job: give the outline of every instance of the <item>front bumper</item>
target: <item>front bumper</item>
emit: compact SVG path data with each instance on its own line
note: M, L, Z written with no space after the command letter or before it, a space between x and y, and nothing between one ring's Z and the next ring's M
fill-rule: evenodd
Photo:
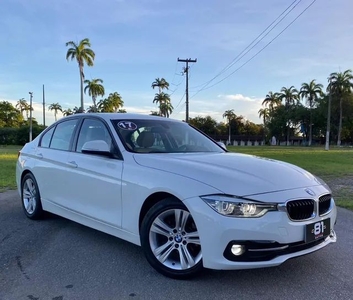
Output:
M316 216L315 218L305 221L291 221L285 211L272 211L259 218L239 218L227 217L219 214L207 205L202 199L195 197L184 201L194 219L199 232L202 251L204 267L212 269L226 270L247 269L277 266L289 259L311 253L320 249L331 243L336 242L336 235L334 231L334 226L337 216L337 210L334 203L331 211L323 217ZM311 243L305 243L305 229L306 225L330 218L331 228L330 235ZM230 247L234 244L244 244L247 251L241 256L235 256L231 254ZM255 250L260 248L260 252Z

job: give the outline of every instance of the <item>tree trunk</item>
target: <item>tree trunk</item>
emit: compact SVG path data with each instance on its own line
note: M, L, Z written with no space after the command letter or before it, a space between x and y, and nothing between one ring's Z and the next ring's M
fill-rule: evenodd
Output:
M230 146L231 142L231 125L230 120L228 121L229 125L229 136L228 143Z
M265 146L266 142L265 144L266 136L266 119L264 115L263 117L264 128L263 131L263 143Z
M286 106L287 122L287 138L286 145L289 146L290 131L290 127L289 112L289 104L288 100L286 104L287 108Z
M94 112L97 112L96 99L96 97L92 95L92 99L94 108Z
M79 63L80 79L80 95L81 93L80 98L81 106L80 108L82 114L84 111L84 98L83 93L84 93L83 89L84 79L83 69L83 65Z
M309 141L308 145L311 146L312 142L312 109L310 105L310 118L309 133Z
M340 146L341 144L341 137L342 125L343 113L342 108L342 104L343 100L341 95L340 100L340 109L339 124L338 133L337 146Z

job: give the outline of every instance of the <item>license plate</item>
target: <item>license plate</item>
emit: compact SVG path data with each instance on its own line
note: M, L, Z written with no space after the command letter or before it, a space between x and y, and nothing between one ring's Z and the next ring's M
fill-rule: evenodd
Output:
M313 223L306 225L306 229L305 240L306 243L312 242L323 237L325 237L329 235L331 230L330 222L330 218L323 220Z

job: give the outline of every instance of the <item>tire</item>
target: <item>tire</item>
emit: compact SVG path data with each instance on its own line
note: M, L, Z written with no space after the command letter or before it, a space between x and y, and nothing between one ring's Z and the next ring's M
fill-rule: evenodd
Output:
M177 279L185 279L193 277L203 269L201 248L199 236L195 223L190 213L182 202L173 198L167 198L157 203L149 210L144 218L140 229L141 245L147 260L154 269L165 276Z
M41 202L40 198L40 194L36 180L32 173L27 173L23 178L21 185L21 195L22 205L25 215L29 218L35 220L43 218L44 213Z

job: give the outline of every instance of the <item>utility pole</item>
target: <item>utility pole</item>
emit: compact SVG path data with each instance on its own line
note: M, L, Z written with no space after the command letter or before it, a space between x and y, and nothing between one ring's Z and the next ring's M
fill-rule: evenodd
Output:
M29 92L30 98L30 125L29 138L29 142L33 141L32 140L32 104L33 92Z
M193 59L180 59L178 58L177 62L185 62L186 64L183 71L186 75L186 89L185 93L186 97L186 120L185 120L188 124L189 118L189 101L188 84L188 77L189 63L196 63L197 61L197 59L191 60Z
M329 145L330 127L331 109L332 93L332 89L331 78L329 78L329 99L328 106L327 123L326 140L325 146L325 150L329 150Z
M45 128L45 98L44 83L43 85L43 124Z

